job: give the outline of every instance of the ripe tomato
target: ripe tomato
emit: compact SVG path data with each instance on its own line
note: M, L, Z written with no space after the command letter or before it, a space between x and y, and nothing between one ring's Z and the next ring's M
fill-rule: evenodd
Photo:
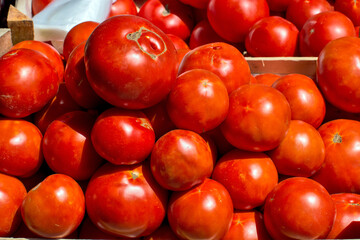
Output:
M325 11L317 14L309 18L304 24L300 32L299 37L299 48L301 56L318 56L327 43L333 40L347 36L356 36L355 28L353 24L350 19L343 14L339 12L335 11Z
M188 39L194 26L194 18L191 6L186 5L181 2L177 0L148 0L143 4L138 13L138 16L142 17L148 20L158 27L167 34L172 34L177 36L184 40Z
M144 240L179 240L179 239L176 235L171 229L167 221L165 220L163 224L155 231L151 234L145 237Z
M278 147L268 152L268 154L274 163L279 173L290 176L294 176L309 177L319 170L325 159L325 146L320 134L312 125L300 120L292 120L285 137Z
M126 110L118 108L111 108L106 110L98 116L95 123L92 128L91 133L91 140L95 149L98 154L111 163L118 165L120 164L127 165L138 163L145 160L150 154L155 143L155 134L150 122L144 113L138 110Z
M189 47L185 41L179 37L175 35L171 34L167 34L167 35L174 45L174 46L176 50L183 49L189 49Z
M235 209L244 210L249 210L262 205L265 201L266 197L270 192L278 183L278 173L274 164L270 158L264 153L247 152L240 150L233 150L220 158L215 167L212 176L213 179L224 185L224 186L229 192Z
M33 15L35 15L44 9L47 5L53 1L55 0L33 0L31 1L32 7L32 11Z
M281 17L277 16L271 16L263 18L258 21L250 28L245 40L245 45L246 49L251 56L257 57L264 56L262 57L281 56L295 56L297 52L298 36L299 32L295 25L289 21Z
M222 42L227 42L223 38L218 35L213 29L207 19L206 19L197 23L193 29L189 41L189 47L192 49L209 43Z
M267 0L268 5L270 10L276 12L286 11L287 8L292 1L293 0Z
M170 190L179 191L186 190L204 181L205 178L210 177L213 170L213 161L211 151L209 146L203 138L198 134L188 130L177 129L171 131L164 135L156 142L151 155L150 165L152 174L158 183L163 187Z
M360 24L360 4L358 1L350 0L336 0L334 4L334 9L337 11L341 12L351 19L351 20L355 26L359 26Z
M7 237L11 236L17 230L21 223L22 219L21 220L20 209L21 205L27 193L25 187L21 181L14 177L3 174L0 173L0 216L1 214L0 223L0 237Z
M203 183L192 188L186 191L177 192L173 192L169 201L168 210L167 214L170 226L175 233L182 239L221 239L227 232L231 224L233 213L233 205L229 194L225 187L216 181L211 179L206 179Z
M318 130L321 135L325 145L325 160L323 166L312 178L322 184L330 193L351 192L360 192L360 177L359 173L360 169L359 162L360 150L357 145L360 144L360 122L354 120L338 119L326 123L320 126Z
M168 192L159 186L153 178L149 168L147 162L131 165L114 165L110 163L105 163L92 177L85 192L86 202L86 208L88 215L92 222L104 232L117 236L134 238L149 235L160 226L165 217L168 197Z
M89 38L85 47L85 56L84 56L86 71L89 83L96 93L112 105L125 108L138 109L146 108L154 105L164 99L169 92L176 78L177 64L176 50L171 41L160 29L145 19L137 16L127 15L120 15L108 19L101 23L93 32Z
M261 19L269 16L269 7L266 0L210 0L207 10L207 16L210 24L213 28L217 34L228 41L237 43L244 41L250 27L256 22Z
M360 73L360 65L358 64L360 56L360 39L356 37L344 37L330 42L321 52L317 60L317 64L316 81L326 100L339 109L350 112L360 112L360 79L357 77Z
M251 74L249 66L241 52L231 45L223 42L217 42L215 43L211 43L200 46L192 50L185 55L179 67L178 74L180 74L192 69L203 69L208 70L216 74L224 83L227 89L229 94L234 90L240 86L249 83Z
M0 58L0 114L10 117L22 118L27 116L40 110L55 96L58 90L59 83L59 79L57 74L50 62L50 60L41 53L34 50L21 48L21 49L10 50Z
M272 85L275 81L281 77L281 76L276 74L270 73L262 73L264 74L259 74L254 76L254 78L251 82L253 85L254 83L263 84L268 86L272 86Z
M278 90L285 96L288 101L290 105L291 111L291 120L301 120L310 124L316 128L320 126L323 121L326 111L326 106L324 98L321 93L314 81L310 78L305 75L299 74L288 74L278 79L273 83L272 87Z
M183 3L191 6L198 9L206 9L208 5L209 0L178 0Z
M221 126L221 130L227 140L236 147L243 150L260 152L270 150L278 146L284 137L290 123L291 117L291 111L290 106L284 95L280 91L268 86L260 84L242 85L230 95L229 108L228 114Z
M135 2L132 0L114 0L112 4L108 18L109 17L110 17L123 14L136 15L137 15L137 8Z
M27 227L36 234L45 238L63 238L75 231L80 224L85 214L85 201L84 194L78 183L75 180L68 176L63 174L52 174L38 185L29 191L22 204L21 209L22 218Z
M284 239L310 239L325 238L330 231L335 218L335 205L330 195L322 185L308 178L300 177L294 177L281 181L267 197L264 208L264 219L266 228L273 239L281 240Z
M0 172L10 175L21 177L28 177L36 173L36 172L40 167L43 161L43 156L41 150L41 142L43 137L39 129L33 123L20 119L14 119L0 118Z
M103 159L97 154L91 142L90 137L92 127L96 117L87 112L79 111L73 111L64 114L52 122L48 127L44 135L42 146L44 157L49 167L55 172L69 175L76 180L85 180L90 179L91 176L99 166L103 163Z

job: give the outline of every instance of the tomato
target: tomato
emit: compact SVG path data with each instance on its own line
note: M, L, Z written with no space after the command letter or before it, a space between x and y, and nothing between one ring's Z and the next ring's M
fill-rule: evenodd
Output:
M41 236L33 232L22 222L20 225L20 226L16 232L10 237L15 238L25 238L29 239L31 238L35 238L37 239L42 238ZM63 238L68 239L77 239L78 237L78 231L76 230L70 234Z
M74 232L80 224L85 214L85 200L83 191L75 180L68 176L63 174L52 174L33 189L29 191L22 204L21 209L22 218L27 227L33 232L45 238L62 238L67 236Z
M221 124L220 126L212 130L206 132L201 135L205 134L209 136L214 143L215 145L219 156L221 156L230 151L236 148L228 142L221 131Z
M173 43L176 50L183 49L189 49L189 47L185 41L179 37L175 35L171 34L167 34L167 35Z
M1 216L0 221L0 237L7 237L11 236L17 230L20 225L22 221L20 213L21 205L27 193L25 187L21 181L14 177L3 174L0 173L0 212Z
M327 239L355 239L360 237L360 222L359 224L360 218L360 195L353 193L339 193L337 194L332 194L331 197L335 203L336 211L336 215L334 223L331 232L328 234Z
M206 9L208 5L209 0L178 0L183 3L191 6L198 9Z
M91 140L97 153L105 159L110 162L117 165L122 164L126 165L138 163L145 160L150 154L155 143L155 134L150 122L144 113L138 110L126 110L118 108L110 108L101 113L96 120L96 121L91 130Z
M259 240L257 239L265 240L269 240L271 239L265 227L263 216L261 212L256 210L252 211L235 211L233 215L232 223L229 230L226 234L222 239L223 240L243 239L244 240Z
M99 24L99 23L91 21L86 21L78 24L73 27L69 30L65 36L63 46L63 55L65 60L67 61L70 55L74 48L80 44L88 39L90 35L93 31Z
M321 135L325 145L325 160L323 166L312 178L322 184L330 193L351 192L360 192L360 177L359 173L360 169L359 164L360 149L357 147L360 142L360 122L354 120L338 119L326 123L320 126L318 130Z
M209 43L222 42L227 42L223 38L218 35L213 29L207 19L206 19L197 23L193 29L189 41L189 47L192 49Z
M229 109L227 117L221 126L221 130L227 140L236 147L243 150L260 152L270 150L278 146L284 137L287 130L288 130L291 118L291 111L290 106L284 95L280 91L268 86L260 84L242 85L230 95L229 104Z
M251 74L249 66L241 52L231 45L223 42L218 42L214 43L211 43L200 46L192 50L184 56L183 60L179 66L178 75L192 69L203 69L208 70L216 74L224 83L227 89L229 94L237 88L242 85L249 83Z
M286 11L287 8L292 1L293 0L267 0L268 5L270 10L276 12Z
M169 132L157 140L151 154L150 164L152 173L157 182L164 188L175 191L181 191L186 190L204 181L206 177L210 177L213 170L213 160L209 145L206 142L199 134L188 130L177 129Z
M212 174L212 178L222 184L229 192L235 209L244 210L249 210L262 205L265 201L266 197L270 192L278 183L278 173L274 164L270 158L264 153L248 152L240 150L233 150L221 157L217 163Z
M73 50L68 58L68 60L65 69L64 82L65 80L66 87L69 93L76 103L82 107L88 109L93 109L101 106L105 104L105 101L99 97L91 87L87 78L84 59L85 41L76 46Z
M142 17L148 20L158 27L163 31L168 34L172 34L177 36L184 40L188 39L194 26L194 18L192 10L190 6L184 4L180 1L176 0L148 0L143 4L138 13L138 16Z
M226 117L229 106L229 99L227 90L225 85L217 75L207 70L201 69L193 69L180 74L177 78L176 82L167 99L167 110L170 118L175 125L179 128L191 130L195 132L200 133L213 129L221 124Z
M92 222L104 232L117 236L134 238L149 235L160 226L165 217L168 197L168 192L159 186L153 178L149 168L147 162L141 164L127 165L114 165L108 162L100 168L92 177L89 183L85 194L86 200L86 208L88 215Z
M320 54L317 61L316 81L326 100L333 105L341 110L358 113L360 111L360 79L357 77L360 73L360 65L357 64L360 56L360 39L356 37L345 37L333 41L326 46Z
M264 208L264 220L266 228L273 239L281 240L282 239L310 239L325 238L330 231L335 218L335 205L330 195L322 185L308 178L300 177L294 177L281 181L267 197Z
M49 167L55 172L69 175L76 180L85 180L90 179L91 176L99 166L103 163L103 159L97 154L91 142L90 136L92 127L96 117L87 112L79 111L73 111L64 114L52 122L48 127L44 135L42 146L44 157Z
M325 146L320 134L312 125L300 120L292 120L284 139L279 146L269 152L268 153L275 165L279 173L290 176L309 177L313 175L323 165L325 158Z
M121 15L110 18L101 23L93 32L89 38L85 47L85 55L84 57L87 77L91 86L98 95L114 106L135 109L142 109L155 105L165 98L170 91L173 84L176 78L177 70L177 62L176 51L170 39L158 28L148 21L138 16L126 15Z
M0 114L10 117L22 118L27 116L40 110L55 96L58 90L59 80L56 72L51 64L49 59L39 52L34 50L21 48L21 49L10 50L0 58Z
M137 15L137 8L135 2L132 0L114 0L112 4L108 18L109 17L110 17L123 14Z
M256 22L261 19L269 16L269 7L266 0L210 0L207 10L207 16L210 24L218 35L230 42L235 42L235 43L244 41L250 27Z
M343 1L336 0L334 4L334 9L337 11L341 12L347 16L349 18L350 18L354 25L356 26L360 25L360 3L356 1L352 0L341 0Z
M43 156L41 150L41 142L43 137L39 129L33 123L20 119L14 119L0 118L0 172L13 176L24 177L28 177L36 173L36 172L40 167L43 161Z
M258 21L250 28L245 40L245 46L248 52L252 56L257 57L264 56L262 57L279 56L295 56L297 52L298 36L299 32L295 25L289 21L281 17L277 16L271 16L263 18Z
M317 14L311 17L304 23L303 27L300 32L299 37L299 48L301 56L318 56L327 43L333 40L344 37L349 36L356 36L355 28L353 24L350 19L343 14L339 12L335 11L325 11Z
M145 237L144 240L179 240L179 239L176 235L171 229L167 221L163 221L165 222L155 231L151 234Z
M18 43L14 45L11 49L12 50L21 48L25 48L35 50L40 52L46 56L49 59L52 66L56 71L59 79L59 83L63 82L64 72L64 66L62 58L59 52L52 46L50 44L39 41L33 40L26 40Z
M33 0L31 1L32 7L32 11L33 15L35 15L41 11L50 3L54 1L55 0Z
M261 74L255 75L253 81L251 81L252 85L254 83L263 84L268 86L272 86L272 85L275 81L281 77L280 75L271 73L265 73Z
M320 126L323 121L326 111L326 106L324 98L322 94L313 80L305 75L299 74L288 74L278 79L273 83L272 87L278 90L285 96L288 101L290 105L291 111L291 116L292 120L301 120L310 124L316 128Z
M229 194L225 187L216 181L211 179L206 179L203 183L192 188L186 191L173 192L170 198L168 208L167 214L170 226L175 233L182 239L221 239L227 232L231 224L233 213L233 205Z

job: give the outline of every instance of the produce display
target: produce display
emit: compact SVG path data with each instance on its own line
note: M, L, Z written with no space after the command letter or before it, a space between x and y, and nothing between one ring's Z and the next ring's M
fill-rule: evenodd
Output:
M61 47L50 41L25 40L15 44L0 57L0 237L29 238L124 239L163 240L168 239L237 240L246 239L360 239L360 41L358 29L360 22L360 2L351 0L121 0L114 0L108 16L103 22L85 21L74 26L67 32ZM273 71L260 74L250 67L248 59L274 57L301 59L308 56L317 58L313 77L297 71L283 75ZM56 0L32 0L32 15L39 14ZM8 8L6 1L1 1L1 11Z

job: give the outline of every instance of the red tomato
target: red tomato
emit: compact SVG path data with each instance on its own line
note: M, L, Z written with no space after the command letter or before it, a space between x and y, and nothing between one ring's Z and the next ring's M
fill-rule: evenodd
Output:
M240 86L249 83L251 74L249 66L241 52L231 45L223 42L217 42L215 43L205 44L194 49L185 55L179 67L178 74L180 74L192 69L203 69L208 70L214 73L219 76L224 83L227 89L229 94Z
M308 178L300 177L294 177L281 181L268 196L264 208L264 217L265 225L272 238L277 240L288 239L310 239L325 238L330 231L335 218L335 206L330 195L322 185Z
M217 75L207 70L199 69L193 69L180 74L177 78L176 82L167 99L167 110L170 118L175 125L179 128L191 130L198 133L206 132L219 126L225 120L229 106L229 96L225 85Z
M251 83L255 83L262 84L269 86L273 86L272 85L275 81L281 77L281 76L276 74L270 73L265 73L261 74L255 75L253 81L251 81Z
M345 37L333 41L326 46L320 54L317 60L317 66L316 81L326 100L339 109L350 112L360 112L360 80L358 77L360 74L360 66L359 62L360 54L360 39L356 37Z
M236 148L228 142L221 131L221 124L220 126L216 128L205 133L204 134L208 135L212 140L214 142L219 156L221 156L230 151Z
M167 34L167 35L169 38L173 43L176 50L183 49L189 49L189 47L185 41L179 37L175 35L171 34Z
M65 114L53 121L48 127L44 135L42 146L44 157L49 167L55 172L69 175L76 180L85 180L90 179L91 176L99 166L103 163L103 159L97 154L91 142L90 136L92 127L96 117L87 112L79 111L73 111Z
M59 91L51 101L42 109L34 114L34 122L41 132L44 134L49 124L54 120L64 114L68 112L73 111L80 110L80 106L75 102L69 93L66 87L65 82L61 82L59 86Z
M176 78L177 70L177 62L176 51L170 39L158 28L148 21L138 16L126 15L121 15L110 18L101 23L94 31L88 39L85 49L85 64L88 81L96 93L111 104L119 107L135 109L147 108L156 104L163 100L170 91L173 84Z
M33 239L37 239L42 238L41 236L33 232L22 222L20 225L20 226L16 232L10 237L15 238L20 238ZM68 239L76 239L78 238L78 234L77 229L70 234L63 238Z
M1 214L0 223L0 237L7 237L11 236L19 227L22 220L21 219L20 211L21 205L27 193L25 187L20 180L14 177L3 174L0 173L0 216Z
M300 120L292 120L285 137L278 147L268 152L268 154L274 163L279 173L290 176L309 177L313 175L323 165L325 158L325 146L320 134L313 126Z
M249 210L262 205L265 201L266 197L270 192L278 183L278 173L274 164L270 158L264 153L247 152L240 150L233 150L220 158L215 167L212 176L213 179L224 185L224 186L229 192L235 209L244 210Z
M183 3L191 6L198 9L206 9L208 5L209 0L178 0Z
M63 238L75 231L80 224L85 214L85 200L83 191L75 180L68 176L63 174L52 174L33 189L29 191L22 204L21 209L22 218L27 227L36 234L45 238Z
M167 191L159 186L153 178L149 168L146 163L131 165L114 165L110 163L105 163L93 176L88 185L85 196L86 198L86 208L88 215L93 223L103 231L107 233L122 237L131 237L131 238L149 235L160 226L165 217L168 195Z
M292 1L293 0L267 0L268 5L270 10L276 12L286 11L287 8Z
M67 61L70 55L74 48L80 44L88 39L90 35L93 31L99 24L99 23L91 21L86 21L76 25L68 31L64 39L63 48L63 55L65 60Z
M43 161L43 156L41 150L42 135L39 129L32 123L21 119L12 119L0 118L0 172L10 175L21 177L28 177L36 173L36 172L40 167Z
M320 91L314 81L310 78L304 75L300 74L288 74L278 79L273 83L272 87L278 90L285 96L288 101L290 105L291 111L291 120L301 120L310 124L316 128L320 126L323 121L325 114L326 110L326 106L325 101Z
M360 192L360 174L359 176L360 168L359 164L360 154L360 150L358 146L360 143L360 122L352 120L338 119L323 124L318 130L321 135L325 145L325 160L323 166L312 178L322 184L330 193L351 192Z
M295 25L289 21L281 17L275 16L271 16L263 18L258 21L250 28L245 40L245 46L248 52L252 56L258 57L262 56L264 57L279 56L295 56L297 52L298 36L299 32Z
M186 5L181 2L177 0L148 0L142 6L138 12L138 16L142 17L148 20L158 27L167 34L172 34L177 36L184 40L188 39L194 26L194 18L191 6Z
M236 239L249 240L269 240L271 239L265 227L262 212L256 211L235 211L233 215L232 223L229 230L226 234L221 240L232 240Z
M334 4L334 9L337 11L341 12L347 16L349 18L350 18L354 25L356 26L360 25L360 4L358 1L350 0L336 0Z
M82 107L88 109L93 109L98 107L104 104L104 100L99 97L94 91L90 85L87 78L86 74L84 58L84 51L86 42L83 42L76 46L73 50L68 58L65 70L64 80L68 91L72 98Z
M132 0L114 0L112 4L108 18L109 17L110 17L123 14L136 15L137 15L137 8L135 2Z
M203 138L198 134L188 130L177 129L171 131L164 135L156 142L151 155L150 165L152 174L158 183L164 188L175 191L181 191L186 190L204 181L206 177L210 177L213 170L213 161L211 151L209 146Z
M54 1L55 0L33 0L31 1L32 7L32 11L33 15L35 15L41 11L50 3Z
M336 211L336 215L334 223L331 231L326 238L329 239L356 239L360 237L360 195L352 193L340 193L336 194L332 194L331 197L335 203Z
M138 163L145 160L150 154L155 143L155 134L150 122L144 113L140 111L130 110L126 110L118 108L111 108L106 110L97 118L95 123L92 128L91 135L91 140L95 149L100 156L112 163L118 165L128 165Z
M189 47L192 49L210 43L220 42L224 42L227 40L225 40L216 33L211 26L207 19L206 19L197 23L194 28L191 34L189 41Z
M35 50L40 52L46 56L49 59L52 66L56 71L59 79L59 83L63 82L64 72L64 66L62 58L60 54L54 47L49 44L40 41L32 40L26 40L18 43L14 45L11 49L12 50L21 48L25 48Z
M307 0L305 1L299 0L295 1L290 2L286 11L286 19L287 19L293 23L299 30L301 30L304 24L310 17L322 12L333 10L333 8L329 3L327 0Z
M145 237L144 240L179 240L179 239L176 235L171 229L168 223L165 221L158 229L151 234Z
M291 111L290 106L284 95L279 91L269 86L258 84L241 86L230 95L229 108L228 114L221 126L221 130L227 140L236 147L243 150L260 152L270 150L278 146L284 137L290 123L291 117Z
M56 72L51 64L49 59L39 52L34 50L21 48L9 51L0 58L0 113L8 117L13 117L20 118L25 117L40 110L55 96L58 90L59 80Z
M210 0L207 10L207 16L210 23L213 28L217 34L228 41L237 43L244 41L250 27L256 22L261 19L269 16L269 7L266 0Z
M227 232L231 224L233 213L233 205L229 194L225 187L216 181L211 179L206 179L203 183L186 191L177 192L173 192L169 201L168 210L167 214L170 226L175 233L182 239L221 239Z
M327 43L333 40L344 37L349 36L356 36L355 28L353 24L350 19L343 14L339 12L335 11L325 11L317 14L311 17L304 23L303 27L300 32L299 37L299 48L301 56L318 56Z

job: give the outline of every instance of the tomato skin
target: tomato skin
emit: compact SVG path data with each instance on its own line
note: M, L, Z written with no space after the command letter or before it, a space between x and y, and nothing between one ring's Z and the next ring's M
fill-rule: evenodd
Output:
M85 214L85 200L83 191L75 180L68 176L63 174L52 174L46 178L41 183L31 190L29 191L22 204L21 209L22 218L27 227L36 234L45 238L63 238L75 231L80 224Z
M208 5L209 0L178 0L183 3L191 6L197 9L206 9Z
M271 11L278 12L285 11L289 5L292 1L293 0L267 0L268 6L269 4L269 8Z
M137 16L127 15L120 15L108 19L101 23L93 32L86 43L84 59L85 63L87 77L91 86L98 95L106 101L115 106L130 109L143 109L154 105L164 99L171 89L176 77L176 68L177 62L176 51L170 39L157 27L145 19ZM125 60L128 64L123 64Z
M308 178L300 177L294 177L281 181L267 197L264 208L264 220L266 228L273 239L306 239L325 238L330 231L335 217L335 205L330 195L322 185Z
M0 221L0 237L7 237L11 236L17 230L21 223L21 216L20 211L22 202L27 194L25 187L20 180L14 177L3 174L0 173L0 191L1 195L0 202L0 212L1 216Z
M317 62L316 81L325 98L328 102L341 110L349 112L360 113L360 82L357 77L360 73L360 67L357 63L360 56L360 39L356 37L345 37L334 40L327 45L321 52L318 58Z
M38 111L57 94L59 82L58 77L49 60L41 53L34 50L21 48L21 49L10 50L0 58L0 95L4 97L0 97L0 113L7 117L22 118Z
M131 238L149 235L160 226L165 217L168 196L168 192L159 186L153 178L147 163L128 165L114 165L110 163L105 163L93 176L89 183L85 194L86 200L86 208L88 215L93 223L103 231L119 237L131 237Z
M226 189L221 184L214 180L210 179L206 179L203 183L192 188L186 191L174 192L172 194L169 201L167 214L169 223L171 228L180 239L221 239L226 234L231 224L233 213L233 207L230 195Z
M14 119L0 118L0 129L1 133L0 138L0 172L14 176L21 177L29 177L36 173L43 161L43 156L41 150L41 142L43 137L39 129L33 123L20 119Z
M334 2L334 9L337 11L341 12L347 16L349 18L350 18L354 25L356 26L360 25L360 4L358 1L348 0L338 1L340 0Z
M262 18L270 16L269 7L266 0L210 0L207 10L207 16L210 24L213 28L217 34L228 41L236 43L244 41L247 33L250 27L256 22Z
M300 32L299 37L299 48L301 56L318 56L327 43L333 40L344 37L349 36L356 36L355 28L351 20L341 13L336 11L325 11L317 14L309 18L304 24ZM337 31L333 31L336 27Z
M145 237L144 240L179 240L179 239L176 235L171 229L169 225L166 220L165 220L163 224L156 230L151 234Z
M338 119L326 123L320 126L318 130L321 135L325 145L325 158L324 165L320 169L312 178L317 181L325 187L330 193L353 192L360 192L359 160L360 150L356 147L360 140L360 122L354 120Z
M192 49L209 43L222 42L227 42L215 32L207 19L204 19L196 24L191 33L191 35L189 41L189 47Z
M178 74L180 74L192 69L204 69L212 72L216 74L224 83L227 89L229 94L237 88L242 85L249 83L251 74L249 66L241 52L231 45L223 42L217 42L215 43L211 43L200 46L192 50L185 55L179 67Z
M115 0L117 1L113 2L111 7L110 12L108 17L110 17L123 14L137 15L137 8L135 2L132 0Z
M212 176L213 179L224 185L224 186L229 192L235 209L242 210L249 210L262 205L265 201L266 197L270 192L278 183L278 173L274 164L270 158L264 153L248 152L236 149L228 153L221 157L215 166Z
M183 191L203 182L205 178L210 177L213 169L213 160L209 145L206 142L199 134L188 130L177 129L169 132L161 137L156 143L151 154L150 165L152 174L158 183L164 188L175 191Z
M180 49L189 49L189 47L186 42L179 37L175 35L171 34L167 34L167 35L172 42L173 42L174 46L177 51Z
M230 144L240 149L250 151L260 152L270 150L278 146L284 137L290 123L291 117L291 111L290 106L284 95L279 91L271 87L261 84L251 84L240 87L231 94L229 98L229 109L227 117L221 125L221 131Z
M110 162L117 165L122 164L126 165L138 163L144 161L150 154L155 143L155 134L150 122L142 111L136 110L126 110L118 108L111 108L106 110L98 116L95 123L92 128L91 133L91 140L97 153L105 159Z
M34 0L31 2L32 6L32 11L33 15L35 15L44 9L47 5L53 1L55 0Z
M272 86L272 85L275 81L281 77L280 75L271 73L262 73L264 74L259 74L254 76L254 78L251 82L253 85L254 83L263 84L268 86Z

